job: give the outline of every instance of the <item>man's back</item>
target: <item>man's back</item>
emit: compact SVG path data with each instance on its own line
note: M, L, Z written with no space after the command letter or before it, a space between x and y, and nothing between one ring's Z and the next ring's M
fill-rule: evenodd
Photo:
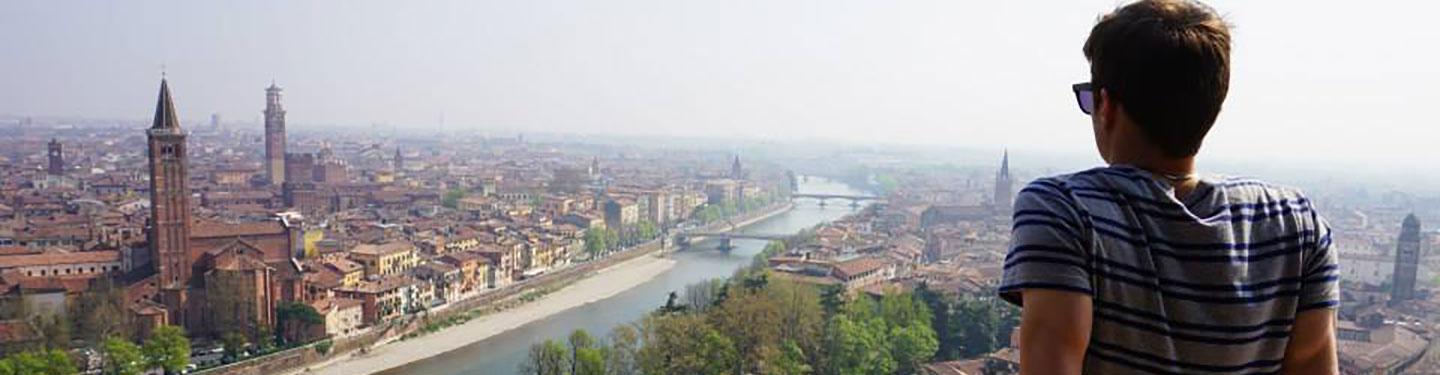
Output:
M1332 307L1339 303L1335 257L1329 250L1329 230L1305 197L1293 190L1244 179L1202 178L1192 192L1178 200L1169 185L1144 170L1121 165L1037 180L1021 191L1015 203L1013 241L1000 290L1002 297L1017 303L1021 289L1049 289L1085 293L1093 297L1093 324L1084 365L1085 373L1270 373L1279 371L1298 311Z

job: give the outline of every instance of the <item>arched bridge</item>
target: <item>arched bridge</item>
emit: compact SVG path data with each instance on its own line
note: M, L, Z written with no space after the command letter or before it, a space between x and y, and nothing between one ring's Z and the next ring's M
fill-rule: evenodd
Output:
M687 247L697 238L714 238L719 239L719 249L725 251L733 250L732 240L737 239L752 239L772 241L779 240L784 240L790 237L790 235L772 234L739 233L733 232L681 232L674 235L676 243L683 247Z
M675 235L679 239L707 238L730 239L748 239L771 240L784 240L791 236L776 234L759 234L745 233L723 232L690 232L688 233L679 233Z
M883 198L878 196L864 195L836 194L817 194L795 193L790 195L791 199L812 199L817 201L821 206L825 206L827 200L849 200L852 207L857 207L863 202L869 201L876 202L882 202Z

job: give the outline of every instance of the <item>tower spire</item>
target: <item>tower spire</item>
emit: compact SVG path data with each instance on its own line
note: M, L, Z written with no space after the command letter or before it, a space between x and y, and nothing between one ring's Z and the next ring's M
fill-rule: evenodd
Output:
M168 80L162 77L162 80L152 129L179 129L180 127L168 85Z
M992 205L1001 212L1008 213L1012 207L1013 193L1013 181L1010 175L1008 159L1008 147L1004 152L1002 158L1002 164L995 178L995 187L993 195Z
M1008 148L1004 150L1002 158L1002 165L999 173L1002 175L1007 176L1009 175L1008 160Z

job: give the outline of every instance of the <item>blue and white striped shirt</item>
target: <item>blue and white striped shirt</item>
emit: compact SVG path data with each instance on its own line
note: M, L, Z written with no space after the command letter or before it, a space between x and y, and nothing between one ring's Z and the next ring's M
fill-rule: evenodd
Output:
M1093 297L1093 328L1083 370L1088 374L1159 373L1239 374L1279 372L1294 319L1301 310L1337 307L1339 298L1336 256L1330 249L1330 231L1307 198L1295 190L1248 179L1203 177L1194 191L1183 200L1175 198L1173 188L1142 169L1125 166L1115 166L1036 180L1016 195L1011 248L1006 258L999 295L1017 304L1024 289L1050 289L1083 293Z

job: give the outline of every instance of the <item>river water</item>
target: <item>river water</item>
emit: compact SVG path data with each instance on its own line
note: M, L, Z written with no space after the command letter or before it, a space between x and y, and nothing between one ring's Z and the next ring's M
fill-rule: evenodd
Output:
M597 337L603 337L616 325L633 322L664 304L670 291L682 292L686 285L713 278L728 277L738 268L748 264L754 255L764 247L766 241L736 239L733 243L735 248L727 253L716 250L716 240L698 241L686 250L676 252L671 255L677 262L673 268L647 282L612 297L574 308L447 353L383 372L387 375L413 374L442 375L516 374L531 345L549 339L564 340L573 329L585 329ZM741 228L740 232L768 234L788 234L839 218L853 210L845 201L837 201L824 208L812 201L801 200L789 211ZM800 183L800 192L819 194L862 194L862 192L834 181L811 177Z

